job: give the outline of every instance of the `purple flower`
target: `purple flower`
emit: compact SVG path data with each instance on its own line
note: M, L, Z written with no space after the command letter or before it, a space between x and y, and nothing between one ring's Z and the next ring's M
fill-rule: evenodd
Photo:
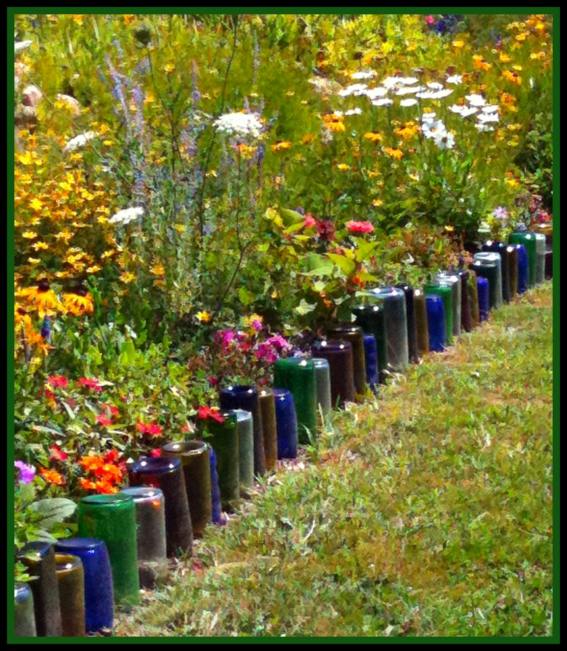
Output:
M35 476L36 472L35 468L32 466L27 464L22 461L15 461L14 465L19 470L18 477L18 482L24 484L28 484L32 482Z
M508 212L506 208L502 206L499 206L493 210L493 216L498 219L503 221L507 219L508 217Z

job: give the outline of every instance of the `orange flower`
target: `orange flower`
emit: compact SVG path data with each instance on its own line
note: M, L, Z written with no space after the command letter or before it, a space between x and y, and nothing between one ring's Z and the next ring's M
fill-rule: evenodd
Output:
M53 485L61 486L65 484L64 478L58 471L51 469L44 468L40 468L40 474L45 481Z
M403 156L403 151L399 149L395 148L386 147L385 146L384 151L387 155L396 159L397 160L401 159Z
M84 490L96 490L97 486L97 483L89 479L84 478L80 478L79 483L80 487Z
M100 456L91 454L81 457L79 461L79 465L86 471L95 473L104 466L104 459Z

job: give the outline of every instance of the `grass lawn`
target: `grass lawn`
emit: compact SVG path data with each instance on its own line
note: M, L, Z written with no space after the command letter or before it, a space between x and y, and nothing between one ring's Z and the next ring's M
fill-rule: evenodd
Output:
M552 339L551 284L546 283L492 314L490 322L465 336L446 354L433 354L381 390L379 398L334 414L333 423L302 458L265 480L252 500L223 528L210 527L204 539L195 545L194 557L188 563L178 563L167 586L148 595L141 607L119 618L116 634L136 636L534 636L551 635L552 585Z

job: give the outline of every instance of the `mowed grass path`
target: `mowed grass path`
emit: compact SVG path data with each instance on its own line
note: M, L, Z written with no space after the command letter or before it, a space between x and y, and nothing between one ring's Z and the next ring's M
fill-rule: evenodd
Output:
M550 282L491 314L491 321L464 337L448 353L431 355L381 390L380 398L335 414L332 424L300 461L268 478L227 527L213 528L196 546L193 560L177 566L169 585L150 594L141 608L121 617L116 634L131 636L539 636L551 634L552 584L552 319Z

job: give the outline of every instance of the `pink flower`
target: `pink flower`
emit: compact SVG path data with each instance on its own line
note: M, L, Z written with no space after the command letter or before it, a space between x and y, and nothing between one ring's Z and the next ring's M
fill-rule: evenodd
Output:
M346 223L346 227L349 233L354 234L363 234L370 233L374 231L374 226L368 221L350 221Z
M435 18L431 15L429 15L425 17L425 22L429 25L431 25L435 23Z
M279 351L287 350L291 349L291 346L287 340L281 335L277 334L270 337L266 342L267 343L274 347Z
M258 320L253 320L251 324L252 329L253 329L257 332L261 330L263 326L262 327L262 322Z
M58 445L54 444L49 447L50 453L49 459L52 461L66 461L68 458L68 454L63 451Z
M224 423L224 418L218 409L205 406L200 406L197 411L197 419L202 420L206 420L210 419L220 424Z
M96 421L99 424L103 426L108 426L112 424L112 419L102 414L97 416Z
M136 426L138 431L139 432L154 437L160 437L163 433L163 429L158 424L154 423L148 423L138 422Z
M309 213L308 212L305 216L304 221L304 228L312 228L316 226L317 224L317 220Z
M78 380L79 385L93 390L100 393L103 389L103 387L96 378L89 378L83 377Z
M47 382L51 387L58 388L66 388L68 385L68 380L65 376L61 375L52 375L48 377Z
M273 347L270 343L266 342L261 342L257 347L255 351L255 355L258 360L267 362L269 364L274 363L278 359L278 355Z

